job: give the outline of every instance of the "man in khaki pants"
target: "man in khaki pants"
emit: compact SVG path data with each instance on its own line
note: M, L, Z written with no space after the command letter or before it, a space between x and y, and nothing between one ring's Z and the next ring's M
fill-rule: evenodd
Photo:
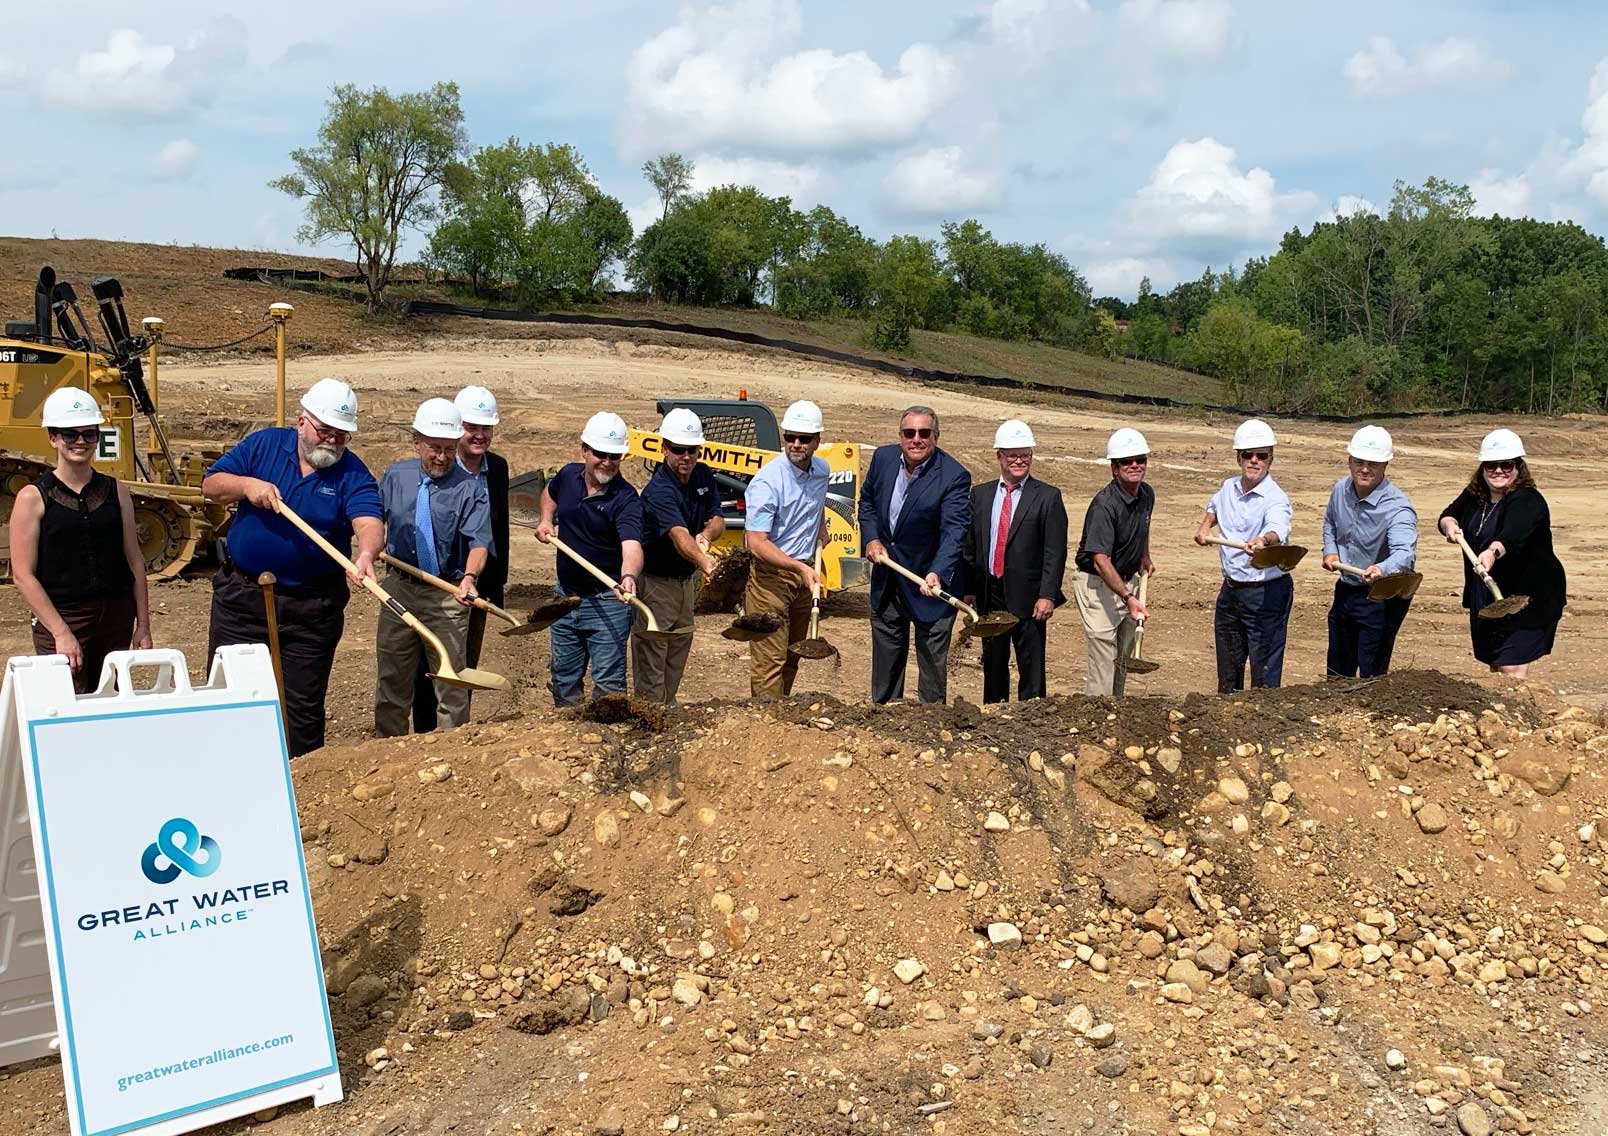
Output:
M642 491L644 558L638 596L653 613L658 627L666 632L692 629L699 570L708 575L716 567L708 549L725 531L718 484L712 470L697 459L705 438L699 418L690 410L678 407L665 415L659 429L663 460ZM692 636L686 633L669 640L638 636L633 637L634 690L639 698L674 705L690 652ZM647 627L645 615L638 609L634 626L639 632Z
M1086 693L1097 696L1122 696L1127 672L1117 661L1131 652L1137 625L1149 615L1134 591L1140 575L1155 572L1148 545L1155 491L1144 482L1148 461L1149 445L1139 431L1124 427L1109 437L1107 453L1112 479L1089 503L1075 560L1074 593L1087 638Z
M785 697L792 691L800 659L789 651L789 644L806 639L812 602L811 588L820 585L813 558L824 537L829 468L825 460L815 456L824 427L821 411L812 401L797 401L787 408L782 421L783 452L754 475L746 493L745 546L753 558L743 606L746 614L774 613L782 619L780 629L750 644L752 696L757 697Z
M464 667L469 613L476 590L476 580L486 564L491 535L489 497L484 486L456 462L456 448L463 431L461 415L451 400L432 398L417 408L412 437L418 457L396 462L386 472L380 486L390 556L458 585L455 597L399 571L390 572L385 585L402 605L440 638L455 669ZM377 671L374 730L381 738L407 734L419 657L426 648L420 636L388 609L382 609L376 633ZM440 717L454 727L468 722L470 703L468 690L437 682L436 693Z

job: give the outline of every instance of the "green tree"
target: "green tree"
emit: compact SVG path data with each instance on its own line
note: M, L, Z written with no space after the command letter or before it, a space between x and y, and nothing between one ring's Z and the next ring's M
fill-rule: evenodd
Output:
M777 311L796 319L824 318L841 313L865 311L870 305L877 252L877 244L827 206L817 205L803 221L803 237L796 255L775 270L773 303Z
M358 266L364 275L369 311L375 311L388 287L402 230L423 226L436 218L436 195L451 166L467 147L457 85L446 81L425 92L392 95L382 86L365 92L350 84L334 87L316 146L292 151L290 157L296 171L270 182L270 186L306 202L306 221L299 231L300 238L314 244L335 236L349 237L356 249Z
M670 152L644 164L641 173L653 186L662 203L661 219L668 216L670 210L690 192L695 167L693 163L678 153Z

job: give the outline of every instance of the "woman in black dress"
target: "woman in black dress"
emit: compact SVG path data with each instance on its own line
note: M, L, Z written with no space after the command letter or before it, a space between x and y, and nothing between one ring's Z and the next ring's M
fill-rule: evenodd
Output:
M33 613L33 637L37 655L66 655L72 669L75 691L84 694L97 686L104 657L112 651L151 646L144 560L136 537L130 493L118 480L93 469L103 417L92 397L79 388L62 388L45 399L42 420L58 459L55 468L18 492L9 524L13 579Z
M1479 610L1491 601L1490 593L1465 557L1463 604L1469 611L1474 656L1492 670L1522 680L1530 663L1550 653L1566 599L1565 569L1554 554L1548 507L1527 466L1522 442L1514 432L1500 428L1487 435L1480 448L1480 463L1464 491L1441 514L1438 527L1451 543L1461 533L1505 596L1528 595L1529 603L1518 613L1504 618L1480 619Z

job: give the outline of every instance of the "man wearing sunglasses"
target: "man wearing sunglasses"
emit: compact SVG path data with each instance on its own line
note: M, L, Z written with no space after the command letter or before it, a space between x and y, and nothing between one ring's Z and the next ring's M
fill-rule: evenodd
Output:
M873 455L860 498L858 516L867 559L871 560L872 701L879 704L903 698L912 624L916 644L919 698L925 703L946 702L948 657L955 610L938 598L940 590L955 593L962 588L965 543L971 523L970 476L966 468L939 447L939 421L935 409L915 405L901 414L898 446L880 446ZM925 578L919 588L881 563L889 559Z
M214 576L207 658L221 645L267 642L266 607L258 576L267 570L278 578L274 593L284 681L288 748L292 757L322 747L325 734L325 697L335 652L344 630L344 611L350 595L344 572L277 511L282 500L335 547L345 551L357 540L352 583L375 576L373 565L384 545L383 511L377 480L347 446L357 427L357 399L350 385L330 377L316 382L300 400L301 413L294 428L267 428L247 435L210 467L201 487L206 496L225 504L239 503L227 535L227 561Z
M676 631L692 629L699 573L711 573L717 565L708 549L725 531L718 484L712 470L698 459L705 437L698 416L687 408L675 408L665 415L659 427L663 459L642 491L643 529L643 570L638 595L653 613L660 630ZM631 643L635 693L639 698L674 705L690 652L692 636L686 633L669 640L636 636ZM646 629L646 618L639 610L634 618L637 630Z
M1141 575L1155 572L1150 553L1150 528L1155 498L1153 487L1145 483L1150 449L1141 432L1126 427L1111 434L1106 451L1112 480L1093 497L1087 510L1075 558L1074 592L1087 641L1086 693L1095 696L1123 696L1127 671L1117 661L1131 653L1139 623L1149 616L1135 591Z
M1241 475L1227 479L1207 504L1194 541L1204 547L1215 526L1224 538L1246 544L1249 551L1219 546L1223 582L1216 601L1214 628L1219 693L1243 690L1248 660L1252 687L1277 687L1281 684L1288 620L1293 605L1293 583L1288 573L1279 568L1255 569L1250 556L1261 548L1287 542L1293 517L1291 501L1270 475L1276 441L1272 428L1262 420L1251 418L1236 428L1233 441Z

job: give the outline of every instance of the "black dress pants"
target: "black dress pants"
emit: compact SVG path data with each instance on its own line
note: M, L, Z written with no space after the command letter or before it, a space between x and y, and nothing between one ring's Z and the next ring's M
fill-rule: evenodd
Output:
M880 704L903 699L912 625L914 629L918 667L918 694L922 703L941 703L946 702L948 655L955 616L953 610L936 621L928 622L912 620L901 597L895 590L882 609L871 611L872 651L871 696L874 703Z
M1043 698L1046 693L1046 675L1045 662L1048 620L1039 620L1029 617L1020 620L1009 633L982 640L982 665L984 674L983 701L989 703L1009 701L1009 660L1014 647L1018 673L1017 700Z

